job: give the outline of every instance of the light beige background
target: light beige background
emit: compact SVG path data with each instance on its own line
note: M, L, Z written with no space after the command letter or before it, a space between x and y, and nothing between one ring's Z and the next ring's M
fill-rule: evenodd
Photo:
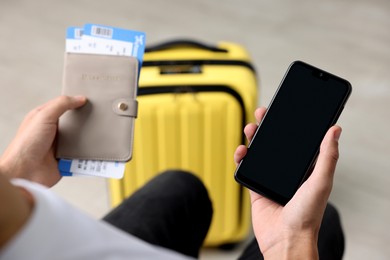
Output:
M234 41L244 45L250 52L260 78L259 103L266 106L270 100L289 64L296 59L303 60L335 73L350 80L353 86L353 93L339 121L344 130L341 140L341 156L331 199L341 212L346 235L346 250L345 259L389 259L390 223L390 120L390 2L386 0L313 1L305 0L288 1L240 0L211 1L207 0L188 1L170 0L129 1L123 0L99 1L1 0L0 5L0 85L1 89L0 104L0 153L11 139L24 115L32 108L60 94L65 32L66 27L90 22L146 31L148 43L179 37L190 37L212 43L222 40ZM98 217L102 216L108 209L106 185L104 180L96 178L66 178L54 189L56 193L88 213ZM221 253L216 250L207 250L202 255L202 259L234 259L239 251Z

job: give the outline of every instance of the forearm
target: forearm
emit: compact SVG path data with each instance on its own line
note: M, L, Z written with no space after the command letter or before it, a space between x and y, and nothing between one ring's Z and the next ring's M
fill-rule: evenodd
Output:
M43 159L39 160L37 159L38 163L34 163L34 159L30 159L20 160L21 156L10 156L6 154L0 158L0 175L1 175L9 179L17 178L24 179L41 184L48 187L52 187L61 179L61 175L59 174L57 162L54 157L54 155L50 155Z

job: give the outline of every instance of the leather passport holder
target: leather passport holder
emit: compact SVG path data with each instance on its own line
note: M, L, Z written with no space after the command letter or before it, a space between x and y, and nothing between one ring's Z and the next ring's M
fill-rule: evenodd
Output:
M88 100L84 106L78 109L67 111L59 120L56 158L119 161L123 162L131 160L132 152L134 124L137 113L137 103L136 99L138 76L138 60L134 57L89 54L65 53L63 80L63 89L62 94L71 96L78 95L86 96Z

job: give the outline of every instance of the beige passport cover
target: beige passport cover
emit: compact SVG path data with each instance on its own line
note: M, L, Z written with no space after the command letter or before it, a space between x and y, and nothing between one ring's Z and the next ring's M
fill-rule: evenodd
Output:
M63 79L63 95L82 95L87 97L88 101L86 105L78 109L66 112L59 120L59 126L56 158L82 159L116 161L127 161L131 159L132 154L134 123L137 112L137 103L136 99L138 68L138 60L134 57L88 54L66 53L65 57Z

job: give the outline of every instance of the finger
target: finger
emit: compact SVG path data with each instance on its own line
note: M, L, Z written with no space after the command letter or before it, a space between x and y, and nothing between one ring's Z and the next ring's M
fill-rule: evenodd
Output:
M265 112L266 112L266 108L262 107L255 109L255 113L254 113L256 118L257 124L251 123L245 126L244 131L246 137L249 142L251 141L256 130L257 126L264 116Z
M257 128L257 125L253 123L249 123L251 124L246 125L244 129L244 132L246 137L249 142L251 141Z
M339 126L334 126L329 129L322 142L320 149L320 153L315 167L311 177L309 179L315 183L313 184L320 187L319 192L325 192L330 194L333 182L334 174L339 156L338 143L339 138L341 134L342 130Z
M260 123L262 120L267 110L265 107L260 107L256 109L255 112L255 116L257 123Z
M38 108L39 110L40 108L40 114L45 117L48 121L56 122L60 116L64 113L69 110L78 108L82 106L86 103L87 99L85 97L81 96L60 96L55 99L52 100Z
M234 154L234 162L235 162L237 166L245 155L246 155L247 149L245 145L241 145L239 146L238 146Z

